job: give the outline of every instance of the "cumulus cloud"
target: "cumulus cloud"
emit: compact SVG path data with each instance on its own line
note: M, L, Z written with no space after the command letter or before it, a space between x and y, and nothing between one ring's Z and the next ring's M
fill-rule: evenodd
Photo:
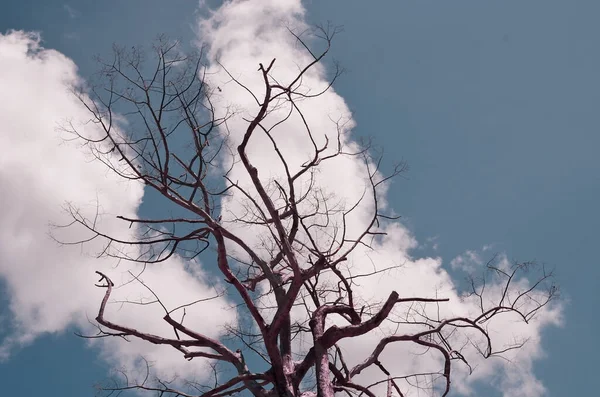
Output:
M82 85L73 62L60 53L42 48L37 34L12 32L0 36L0 84L6 93L0 99L0 144L11 149L0 157L0 273L7 287L12 327L0 351L6 358L12 348L28 343L44 333L58 333L72 326L93 332L85 316L94 317L104 290L93 288L96 270L103 270L117 282L114 299L144 302L153 299L149 291L137 282L131 282L132 274L140 274L140 267L94 256L103 248L101 242L62 246L48 236L50 224L61 225L68 223L71 216L63 210L66 201L92 219L98 210L98 224L105 233L131 237L135 231L116 219L114 215L135 216L143 198L143 186L120 179L75 142L65 142L64 132L55 127L70 121L94 137L93 125L80 124L90 117L67 87ZM257 103L231 76L259 95L263 89L262 77L256 70L259 63L267 64L276 58L271 74L283 82L289 82L312 57L287 30L306 31L305 10L299 0L267 0L263 1L229 1L200 21L200 40L210 46L211 84L220 88L213 99L220 109L235 109L236 115L227 122L230 144L238 144L247 125L244 119L257 113ZM364 302L381 302L395 289L402 296L450 297L450 303L426 308L428 314L442 316L470 315L478 310L477 302L463 295L437 258L417 258L414 253L419 245L408 229L398 222L389 222L380 228L388 235L374 240L371 248L359 247L343 267L344 273L376 273L361 280L355 291ZM539 335L545 326L560 323L560 307L543 311L529 326L507 315L488 324L496 346L509 346L527 339L528 343L521 349L507 352L508 360L473 361L476 371L470 377L465 366L455 365L453 385L462 394L472 393L475 382L491 379L509 396L542 396L544 389L533 373L533 362L544 355ZM327 197L329 208L347 209L363 198L346 222L348 233L358 235L370 221L374 202L364 191L369 188L367 166L373 167L372 161L343 155L319 165L315 188L319 196L305 202L305 212L317 201ZM170 308L221 292L219 284L199 263L193 263L196 272L190 274L189 264L176 257L163 264L149 266L140 277ZM350 152L361 148L350 134L355 124L346 102L332 89L326 94L297 103L313 132L316 145L339 140ZM98 342L104 357L112 364L134 366L140 353L154 363L154 369L165 374L176 372L183 377L197 375L197 364L184 361L178 352L145 343L105 339ZM313 146L297 112L273 136L290 166L297 169L313 154ZM112 304L107 315L112 320L162 335L171 335L157 305ZM398 344L389 349L381 358L392 372L398 375L440 368L440 357L417 348ZM185 324L215 338L222 335L222 324L236 322L235 311L219 311L219 316L206 316L229 303L221 297L189 308ZM247 151L265 184L281 177L283 170L267 136L255 135ZM372 333L342 345L350 365L361 362L383 335L414 330L414 325L387 323ZM331 72L319 64L303 77L300 88L306 93L317 93L328 85ZM244 198L234 194L222 202L225 223L245 214ZM269 253L268 236L238 224L236 232L250 244ZM449 264L457 270L471 270L485 254L469 251ZM81 240L82 230L71 226L54 232L61 241ZM229 177L242 185L250 183L244 170L236 164ZM265 123L273 125L287 113L285 108L274 109ZM380 379L382 374L366 370L361 376L363 381ZM324 229L318 242L325 245L335 238ZM499 285L489 284L490 297L498 297L502 292ZM456 344L467 343L470 336L477 343L477 335L464 335ZM385 206L385 185L380 185L381 207ZM518 279L519 287L527 289L528 280ZM498 266L511 265L502 256ZM391 319L401 321L401 310ZM296 345L299 354L308 345ZM340 228L339 217L331 222ZM227 67L228 74L216 62Z
M286 29L291 28L298 32L307 31L304 8L299 0L267 1L228 1L200 22L200 39L210 45L210 58L213 64L211 83L222 88L218 102L222 107L235 108L239 114L228 121L229 138L234 145L240 142L248 124L244 119L257 113L258 106L253 98L233 80L232 76L260 97L264 91L262 76L257 70L259 63L267 64L276 58L271 75L282 84L289 83L303 66L311 62L311 56ZM426 309L436 311L442 317L474 314L478 309L478 302L465 296L443 267L440 258L415 258L413 254L418 245L411 233L402 224L395 222L381 227L388 235L375 241L372 250L360 246L349 259L345 272L362 273L381 271L377 276L362 279L356 293L366 301L383 301L393 289L405 297L416 296L451 298L449 303ZM545 390L532 371L534 361L544 355L540 340L541 332L547 325L560 323L560 307L543 311L529 326L521 323L512 315L497 318L489 325L495 348L513 346L527 340L523 348L505 353L508 360L494 359L483 361L475 358L476 348L465 347L465 352L474 357L471 362L477 369L471 377L467 368L455 364L453 372L453 387L462 394L471 394L475 382L492 379L505 395L540 396ZM354 124L346 102L333 89L323 95L303 101L298 104L317 139L323 144L326 134L334 142L342 124L342 144L347 147L359 147L349 134ZM365 192L365 163L355 157L340 157L319 167L315 189L334 194L339 208L350 208ZM310 157L311 143L301 120L295 114L282 128L274 130L273 138L291 166L297 169ZM440 369L440 357L430 354L415 356L425 350L398 344L389 349L382 357L391 372L398 375ZM284 170L267 136L254 135L250 143L249 156L265 184L282 177ZM374 332L343 344L346 358L352 365L361 362L383 335L414 331L414 325L398 325L391 322ZM366 197L348 222L348 232L356 235L364 230L370 218L373 202ZM304 75L300 89L306 92L317 92L328 84L327 70L321 65ZM457 270L475 270L482 262L481 253L469 251L450 262L450 266ZM226 219L234 219L245 212L244 197L234 195L224 200L223 209ZM257 235L256 228L239 227L238 233L257 247L265 247L264 236ZM267 128L286 117L288 109L283 107L272 111L264 122ZM250 187L244 168L237 165L232 171L231 178ZM498 299L502 292L500 285L491 283L487 288L490 298ZM470 340L477 341L477 335L464 335L455 341L458 346L468 346ZM365 371L362 381L381 379L381 373ZM519 279L520 287L528 288L528 280ZM510 266L504 256L498 266ZM385 187L379 192L385 196ZM322 237L329 243L326 233ZM382 270L395 267L393 271Z
M109 170L90 153L60 127L71 123L88 136L99 136L93 124L84 124L90 117L70 89L83 84L72 61L57 51L41 48L39 34L14 31L0 36L0 86L4 87L0 101L0 143L5 149L0 159L0 273L9 298L10 323L0 349L0 355L6 360L14 349L29 343L39 336L48 333L58 333L76 326L82 333L93 334L96 329L86 320L95 318L104 290L93 286L99 279L94 272L100 270L111 276L118 286L113 297L116 303L108 305L107 319L171 338L173 332L162 319L161 306L122 304L117 301L147 302L155 298L141 283L132 282L132 274L139 275L142 270L139 266L96 257L106 243L97 240L81 245L66 245L57 243L79 241L86 236L86 231L76 225L55 229L51 225L67 225L72 219L66 208L74 208L89 219L97 218L97 225L107 234L132 237L136 229L116 219L116 215L134 217L138 211L144 192L140 184L124 180ZM168 309L200 299L215 296L220 292L219 282L205 273L200 263L187 263L176 257L166 263L147 267L140 277L161 299ZM115 339L103 339L95 342L109 363L116 366L134 367L141 354L154 363L154 369L164 374L198 375L198 366L183 360L179 352L141 342L121 343ZM201 329L212 338L222 335L222 324L235 321L235 312L221 310L228 302L218 297L187 309L186 324ZM219 316L206 315L219 311Z

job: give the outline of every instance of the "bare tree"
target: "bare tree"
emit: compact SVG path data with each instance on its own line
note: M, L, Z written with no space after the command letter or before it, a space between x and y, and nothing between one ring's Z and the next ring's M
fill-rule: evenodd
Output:
M257 397L276 396L332 396L336 393L374 396L377 385L387 386L387 396L406 396L415 387L444 397L450 392L453 363L471 368L461 345L455 345L456 334L480 335L484 343L473 343L485 358L519 347L521 343L495 350L486 324L503 313L514 313L526 323L558 295L550 274L538 265L537 279L524 290L517 281L536 264L525 262L506 268L490 260L485 278L469 280L470 296L480 302L478 315L442 318L437 314L448 298L402 296L393 290L384 302L368 302L355 294L357 279L378 273L357 272L345 264L357 249L368 250L383 233L382 225L396 220L380 208L380 187L406 168L401 162L388 176L381 175L379 160L373 158L368 144L357 150L343 146L343 121L337 121L337 138L323 137L312 129L299 104L322 95L331 85L316 93L307 89L303 80L327 55L336 29L320 28L316 32L326 46L317 54L309 41L289 31L312 58L293 78L282 82L272 74L276 59L257 66L264 85L260 91L250 89L232 73L230 82L242 88L256 102L252 117L247 119L241 140L234 145L227 132L236 109L216 108L215 100L224 87L210 86L202 52L183 54L178 45L163 38L155 45L152 58L138 48L127 50L115 47L112 61L102 61L101 82L78 96L104 134L101 139L92 139L73 127L72 131L92 149L97 159L123 178L139 181L167 200L180 215L149 219L118 217L138 231L133 241L105 234L93 219L88 219L71 206L73 220L90 231L93 238L107 241L102 255L149 264L164 261L175 255L190 259L203 254L229 286L225 293L239 304L246 324L228 329L232 339L228 343L205 336L202 329L191 329L173 317L174 310L165 310L164 321L175 330L175 337L167 338L114 322L104 314L115 283L101 271L98 286L106 290L97 315L98 337L119 336L169 346L181 352L183 359L208 359L216 372L213 386L194 385L190 392L175 388L173 384L159 380L130 381L103 388L109 392L133 389L156 391L160 395L217 397L247 392ZM362 159L368 189L356 203L340 204L318 186L318 169L344 155ZM421 347L442 358L442 368L429 373L393 374L379 357L388 347L399 342ZM346 361L341 341L370 333L385 323L403 324L411 330L382 337L372 352L352 366ZM275 133L291 122L302 124L313 153L302 165L290 164ZM269 170L257 169L247 147L260 136L269 143L268 149L277 156L283 177L267 177ZM358 207L367 203L371 214L364 230L350 231L347 222ZM221 200L242 196L243 214L222 213ZM247 228L262 237L262 246L251 245L238 232ZM266 371L257 371L243 355L261 356L268 364ZM491 277L502 284L500 295L484 296ZM230 177L233 167L242 167L250 183L244 184ZM370 368L381 372L380 379L368 383L359 375ZM311 346L302 353L294 352L293 342L298 339L306 340ZM340 69L335 70L331 83L340 75ZM291 315L297 309L304 315Z

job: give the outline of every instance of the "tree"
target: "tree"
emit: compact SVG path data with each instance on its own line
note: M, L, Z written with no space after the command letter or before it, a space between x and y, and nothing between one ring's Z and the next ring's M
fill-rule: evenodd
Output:
M349 265L358 254L371 251L397 217L385 212L380 196L388 181L406 169L402 162L386 177L381 173L381 156L375 158L371 145L346 145L344 118L332 120L336 136L314 130L302 107L324 95L342 71L337 67L329 85L309 88L306 82L324 60L337 30L324 27L315 30L325 47L319 53L311 48L314 43L289 30L310 59L292 78L275 74L276 58L257 66L263 87L251 87L227 70L227 65L219 65L231 80L226 88L210 83L211 69L204 65L204 52L183 54L178 43L160 38L149 62L143 50L114 47L113 61L101 61L100 83L77 95L104 135L97 140L71 126L70 130L92 150L98 160L125 179L142 182L150 190L162 196L179 215L148 219L117 216L136 230L133 241L106 234L92 221L70 206L73 220L93 234L84 240L101 239L106 242L102 255L151 265L178 256L192 260L200 255L211 262L229 287L223 292L239 303L240 317L251 322L228 329L236 339L228 343L205 336L202 329L190 329L173 315L175 310L184 311L185 307L165 311L164 321L175 331L168 338L113 322L104 313L115 285L108 275L98 271L105 294L96 317L99 337L133 338L174 348L187 360L206 359L215 368L228 368L225 380L216 375L214 385L186 393L161 380L105 386L108 391L134 389L157 391L161 395L227 396L245 391L255 396L332 396L336 393L374 396L381 384L387 388L387 395L407 396L411 389L420 388L445 397L449 393L454 362L471 369L466 351L473 348L486 358L523 346L521 341L494 351L488 324L500 315L514 314L526 323L558 296L551 273L532 262L518 262L510 266L499 264L495 257L487 263L485 278L470 277L464 298L477 302L478 313L440 316L449 297L403 296L393 290L383 302L371 301L357 293L358 279L376 276L390 268L365 271ZM392 374L380 355L399 342L421 347L440 358L441 368L425 373ZM346 202L319 182L321 167L338 166L344 158L361 159L362 168L355 178L355 184L365 184L364 193L353 202ZM344 341L372 333L384 324L394 324L400 331L382 336L372 351L352 366L345 359ZM288 123L302 126L310 151L301 163L293 162L282 145ZM234 84L255 102L253 109L237 109L220 99L221 92ZM256 166L250 148L253 143L279 160L268 168ZM256 370L243 354L263 358L268 365L265 371ZM245 129L232 138L230 121L243 118ZM536 280L524 284L520 275L534 268L539 270ZM373 381L360 374L376 369L381 377ZM310 345L304 350L293 346L300 340ZM355 218L367 219L357 231Z

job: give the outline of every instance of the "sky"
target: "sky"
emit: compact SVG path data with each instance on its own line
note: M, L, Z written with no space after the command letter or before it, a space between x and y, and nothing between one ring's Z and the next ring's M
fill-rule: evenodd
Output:
M402 158L411 168L387 188L386 201L402 217L393 239L381 247L382 262L388 253L408 259L407 275L417 267L428 269L430 278L451 285L448 276L461 283L460 263L485 261L496 251L513 260L536 260L554 268L562 291L561 313L549 313L543 322L531 328L532 343L518 358L526 366L520 379L500 365L482 366L471 387L474 394L503 395L485 387L485 379L505 390L519 389L523 397L593 395L600 341L594 337L600 321L595 316L600 298L595 285L600 278L594 246L600 219L595 203L600 196L598 148L600 144L596 107L600 106L599 45L600 29L595 21L600 5L592 1L509 1L501 2L383 1L376 3L353 1L254 1L222 7L217 0L205 4L220 11L221 27L210 26L197 0L80 2L28 1L7 5L0 16L0 144L11 149L0 156L0 272L2 283L0 310L0 379L7 394L79 396L93 395L92 385L106 376L110 367L135 364L138 352L161 359L163 368L176 368L183 374L195 372L177 356L136 344L126 347L112 340L90 346L72 333L89 326L84 314L94 315L101 292L93 287L95 269L112 264L93 258L94 247L64 249L47 238L49 224L62 222L64 201L75 200L90 209L98 201L108 213L156 214L161 204L139 186L120 183L99 164L90 163L78 147L62 142L55 126L68 118L86 117L64 85L87 81L98 68L92 56L110 53L113 41L126 46L149 43L161 32L192 46L200 39L227 50L224 57L235 71L256 70L257 57L278 53L296 55L278 35L253 55L245 32L259 23L270 33L280 16L298 18L308 24L330 21L345 28L333 43L332 55L346 70L325 105L353 115L352 139L370 136L385 153L385 167ZM182 261L176 260L149 273L148 280L170 280L178 285L178 294L172 296L172 305L191 299L199 290L210 295L210 272L187 279ZM129 233L117 222L107 220L105 226L115 233ZM134 320L148 327L160 327L141 313ZM508 371L505 383L498 381L493 371ZM322 123L318 110L311 109L315 123ZM115 312L121 319L132 318L132 312ZM414 288L428 290L425 281Z

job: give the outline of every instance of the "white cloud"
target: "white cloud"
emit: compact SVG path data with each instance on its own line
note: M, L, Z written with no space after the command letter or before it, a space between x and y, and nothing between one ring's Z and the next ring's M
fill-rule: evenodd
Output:
M462 270L468 272L472 272L481 267L483 263L481 256L476 252L472 250L468 250L451 260L450 264L453 270Z
M139 184L122 180L93 158L85 148L64 140L68 136L57 127L70 120L89 136L98 136L93 126L78 124L90 118L70 90L70 86L81 84L75 64L59 52L42 48L37 34L16 31L0 36L0 85L4 88L0 100L0 145L5 149L0 159L0 274L7 288L10 314L9 334L0 346L0 355L6 359L11 351L46 333L57 333L74 326L88 333L95 331L85 317L95 318L104 290L94 287L98 277L93 271L103 270L119 285L132 278L127 271L140 272L139 267L122 263L117 268L114 260L93 257L103 246L101 241L80 245L61 246L50 237L50 224L64 225L72 219L63 209L67 201L91 218L100 204L99 228L110 234L131 235L129 225L116 219L114 215L135 216L143 196L143 187ZM160 265L149 266L141 277L161 298L169 309L214 294L213 281L198 266L194 277L185 271L183 261L176 258ZM187 362L180 353L172 349L139 342L124 343L116 339L103 339L96 343L109 363L119 366L132 366L140 354L155 362L154 369L161 373L179 372L183 375L198 376L199 360ZM163 320L159 305L142 306L112 304L108 308L107 319L171 337L173 332ZM226 301L220 298L187 309L186 323L213 337L221 335L223 323L235 321L235 311L223 311ZM150 293L137 283L130 283L115 290L114 300L148 298ZM55 237L62 241L79 241L86 231L73 227L53 230ZM219 316L210 315L219 311Z
M94 317L103 291L91 286L97 281L93 270L104 269L118 283L128 280L127 270L140 270L123 264L115 269L111 260L94 258L90 254L98 251L100 245L60 246L48 237L48 223L65 224L70 218L59 209L67 200L93 216L97 203L102 206L101 227L108 233L126 234L131 232L114 215L136 215L144 190L137 184L121 181L100 163L91 161L82 149L62 140L55 127L69 117L79 122L89 117L65 87L80 83L74 63L58 52L41 48L37 35L18 32L0 36L0 82L5 94L0 99L0 145L12 148L0 157L0 273L8 288L13 328L1 351L6 355L12 347L22 345L45 333L60 332L72 325L90 330L84 315ZM272 74L282 81L287 81L310 60L309 55L282 27L287 23L305 29L304 10L299 0L228 1L201 24L202 39L211 45L210 58L219 60L237 78L257 93L262 93L261 75L256 71L259 62L267 63L277 57ZM402 296L448 297L452 302L438 306L441 316L468 314L477 310L475 302L462 298L439 258L415 258L412 252L419 246L409 230L398 222L383 226L389 236L374 241L374 251L360 247L346 264L346 272L368 272L400 265L395 269L361 280L356 292L362 299L381 301L394 289ZM533 361L544 355L539 336L543 327L560 322L560 308L541 312L535 322L526 327L508 315L490 324L490 331L497 346L511 344L515 335L531 340L523 349L509 353L512 365L503 360L473 361L479 366L471 378L464 367L455 366L453 386L465 394L470 392L474 382L495 378L506 395L540 396L544 389L532 372ZM142 277L170 308L209 295L213 292L205 273L191 277L181 260L175 259L166 264L148 268ZM354 158L340 157L319 166L318 185L324 196L335 194L330 204L348 208L364 194L366 174L363 163ZM325 95L298 103L314 132L317 144L324 144L326 134L333 143L337 134L335 119L343 123L342 141L348 147L357 147L348 134L354 125L346 102L332 90ZM178 371L182 376L198 374L196 361L186 362L179 353L141 342L124 343L112 339L102 341L103 355L108 361L121 365L133 365L139 353L154 361L157 371ZM228 124L233 144L239 141L246 125L241 117L255 114L257 107L253 99L213 64L217 73L210 79L222 89L215 103L224 106L231 105L240 111ZM312 147L296 114L274 137L291 166L297 168L311 155ZM162 335L172 331L160 321L162 316L157 306L112 305L108 317ZM397 344L381 358L398 375L440 365L437 355L414 356L422 350ZM217 338L222 323L236 320L232 311L219 311L219 316L206 316L228 303L218 298L188 311L189 325ZM282 170L268 140L259 135L252 139L249 150L251 159L265 181L280 176ZM373 333L343 344L349 363L359 363L381 336L415 327L388 323ZM348 220L348 230L355 234L365 226L373 203L367 197ZM327 70L320 64L305 76L302 86L315 92L327 85ZM115 299L136 299L149 293L133 282L115 292ZM224 202L224 219L231 219L242 210L240 197L235 195ZM481 260L479 252L468 253L450 265L458 268ZM259 245L263 236L255 231L239 227L238 231L248 242ZM82 231L73 228L60 230L61 240L78 239ZM248 182L245 172L236 166L230 176L243 184ZM272 123L285 112L279 109L269 116ZM489 293L499 295L498 287L490 284ZM329 239L325 229L320 240L324 245ZM382 375L365 372L363 379ZM385 196L385 186L379 192Z
M299 0L278 1L228 1L207 19L200 21L200 39L211 45L210 54L214 67L211 83L222 88L217 103L238 109L240 114L229 121L228 129L232 143L239 143L248 123L241 118L254 115L259 108L251 96L216 65L216 59L237 79L261 97L263 90L262 76L257 70L259 63L266 65L276 57L271 75L284 84L297 74L299 66L308 64L310 56L283 27L292 26L301 31L307 28L304 19L305 12ZM364 299L383 301L393 289L403 296L450 297L450 303L427 309L440 312L441 318L477 312L477 301L463 298L438 258L415 258L410 254L418 245L407 229L398 222L385 226L388 236L377 241L372 251L360 247L348 261L348 268L358 273L400 265L396 270L361 280L357 293ZM461 393L470 394L475 381L487 381L492 377L507 396L517 392L532 397L543 395L544 389L532 372L533 361L544 355L539 336L545 326L559 323L561 310L557 307L541 312L536 320L526 326L510 315L498 318L489 325L495 347L507 346L524 339L530 340L522 349L506 353L511 362L499 359L479 360L473 348L465 348L478 370L468 378L466 367L456 364L453 371L453 387ZM343 157L321 165L319 169L317 187L334 194L347 209L363 194L364 165L355 158ZM343 131L347 132L355 125L345 101L333 91L299 104L314 133L323 143L323 136L336 137L336 127L332 120L340 119L347 120ZM306 160L311 152L311 146L301 122L296 117L272 134L294 170ZM440 357L433 354L416 357L410 353L423 353L423 349L398 344L382 357L395 375L440 368ZM255 134L250 142L249 157L264 182L281 177L283 170L270 143L263 134ZM398 328L390 322L376 332L345 343L347 361L353 364L362 361L382 335L417 329L419 327L405 325ZM304 76L302 85L316 92L327 84L326 70L319 66ZM348 229L355 234L365 227L373 201L365 200L354 214ZM471 270L482 262L481 255L473 251L451 261L451 267ZM225 201L223 208L229 219L242 212L244 198L235 195ZM238 233L259 247L262 240L255 229L240 227ZM241 166L235 166L231 178L249 186L246 174ZM282 118L287 109L274 110L264 123L268 126ZM496 299L501 292L498 285L490 284L487 292ZM384 375L365 372L363 380ZM347 145L355 145L345 134L341 140ZM468 342L465 336L454 342L459 346ZM520 280L524 288L527 280Z

